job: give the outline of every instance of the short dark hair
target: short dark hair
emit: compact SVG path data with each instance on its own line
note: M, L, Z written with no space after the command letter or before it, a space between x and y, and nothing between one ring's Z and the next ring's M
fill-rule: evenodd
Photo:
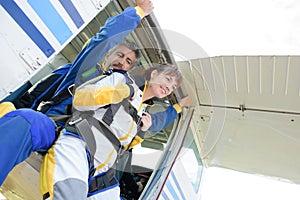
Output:
M124 39L122 42L117 45L117 47L120 46L124 46L131 50L135 53L136 59L135 63L138 63L140 60L141 54L139 46L134 42L127 39Z

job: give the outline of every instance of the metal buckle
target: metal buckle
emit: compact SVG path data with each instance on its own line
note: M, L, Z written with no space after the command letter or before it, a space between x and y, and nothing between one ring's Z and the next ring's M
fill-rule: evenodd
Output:
M80 117L76 119L71 121L67 124L72 125L73 125L81 121L83 119Z
M71 95L72 97L73 95L73 91L75 84L73 84L68 87L68 91Z

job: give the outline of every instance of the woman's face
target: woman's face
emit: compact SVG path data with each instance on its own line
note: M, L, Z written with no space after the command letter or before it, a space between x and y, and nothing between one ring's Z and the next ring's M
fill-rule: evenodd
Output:
M177 81L175 77L165 73L164 72L158 73L157 70L154 70L151 74L151 78L149 82L149 88L151 91L153 96L159 98L163 98L167 96L173 92L177 87Z

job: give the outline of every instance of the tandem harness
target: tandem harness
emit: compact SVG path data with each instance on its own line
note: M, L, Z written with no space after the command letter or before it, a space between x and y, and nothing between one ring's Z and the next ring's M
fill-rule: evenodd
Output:
M66 131L74 134L79 136L86 142L87 148L87 155L89 162L90 169L89 176L89 194L119 183L115 178L115 170L124 171L123 167L126 163L125 164L119 161L127 157L129 152L124 149L119 140L111 131L109 127L113 120L115 114L122 105L126 110L137 124L138 130L142 125L141 118L138 114L136 108L134 108L128 100L124 100L117 104L111 104L106 106L106 112L102 118L103 122L99 121L93 117L94 112L92 111L83 112L77 111L73 112L73 116L67 115L48 116L57 122L63 122ZM112 168L105 173L97 176L93 176L95 171L94 166L94 157L96 150L96 142L93 133L91 129L91 125L100 131L111 143L114 147L117 153L117 158ZM48 102L51 106L61 102L64 99L68 98L72 96L72 88L67 88L69 89L62 94L55 97L57 98L52 98L52 102ZM144 139L144 133L138 135ZM44 197L50 196L47 192ZM126 72L122 74L126 76ZM127 81L130 80L127 76ZM106 76L111 74L107 73ZM139 129L137 132L140 133ZM67 119L68 121L64 123Z
M88 196L93 193L111 186L117 185L119 183L115 177L115 171L118 167L118 163L119 157L123 156L123 155L128 153L121 144L118 139L105 124L97 120L92 116L92 112L83 112L75 111L74 115L65 125L65 129L66 131L76 135L83 139L86 143L87 149L87 155L89 162L89 183ZM90 124L100 131L111 143L114 147L117 152L117 157L116 161L113 166L106 172L97 176L93 176L95 171L94 164L94 157L96 150L96 143L93 132L92 132ZM49 193L43 195L44 200L49 197Z
M114 176L115 176L115 169L119 170L123 170L119 165L119 161L120 157L128 154L128 153L121 144L117 137L114 135L106 124L95 119L91 114L93 112L75 112L74 116L65 126L66 131L76 134L82 137L86 143L90 158L89 190L89 194L94 192L114 185L118 183ZM98 130L109 140L115 149L117 153L117 158L112 168L111 168L104 174L93 177L95 171L93 163L96 150L96 144L93 132L92 132L90 124Z
M111 130L108 126L112 123L115 112L123 105L136 123L139 130L142 124L141 119L138 115L137 110L126 100L120 102L122 103L109 105L106 112L102 118L103 122L98 120L93 117L94 111L89 111L85 112L75 111L72 118L65 124L65 128L67 132L73 133L81 137L86 143L90 159L89 160L90 169L89 176L89 193L91 193L114 185L118 183L115 178L116 172L123 172L125 168L129 154L129 153L121 144L119 140ZM101 175L93 176L95 171L93 162L96 149L96 142L94 136L94 134L91 129L91 125L93 126L108 139L115 149L117 153L117 158L112 168L108 170L105 174ZM136 134L144 139L144 132L138 130Z

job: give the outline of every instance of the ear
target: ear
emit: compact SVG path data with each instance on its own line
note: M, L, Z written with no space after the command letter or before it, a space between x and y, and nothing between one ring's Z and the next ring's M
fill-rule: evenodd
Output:
M109 61L109 57L111 54L110 53L106 53L104 57L101 62L104 67L108 69L109 65L108 67L109 63L108 65Z
M107 52L104 57L104 58L106 61L111 54L110 52Z
M158 75L158 71L156 69L152 71L150 76L152 76L149 78L153 79L154 78Z

